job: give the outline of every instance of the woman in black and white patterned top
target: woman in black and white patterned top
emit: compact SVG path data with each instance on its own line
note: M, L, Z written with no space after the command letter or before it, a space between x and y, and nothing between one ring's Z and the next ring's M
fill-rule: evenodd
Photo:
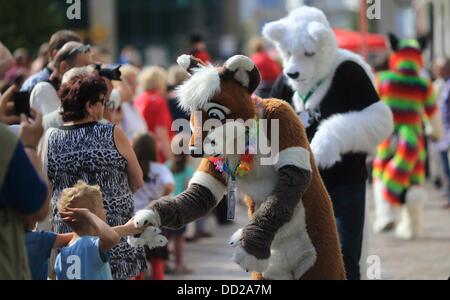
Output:
M52 202L54 230L59 233L71 231L63 221L57 211L56 204L61 191L66 188L74 186L78 180L82 180L91 185L99 185L103 193L104 205L107 215L107 223L111 226L116 226L124 224L133 216L133 193L143 185L143 176L136 157L127 138L121 129L114 126L100 121L103 117L104 99L107 99L108 89L104 79L93 73L76 75L61 87L60 94L62 105L62 116L65 126L48 130L46 134L46 141L43 152L44 156L44 165L47 171L48 178L53 187ZM117 246L112 249L110 263L113 279L127 279L140 274L147 266L142 248L131 248L124 238Z

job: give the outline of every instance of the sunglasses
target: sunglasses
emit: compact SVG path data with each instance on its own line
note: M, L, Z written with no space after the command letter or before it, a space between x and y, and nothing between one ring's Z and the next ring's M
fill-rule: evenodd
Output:
M89 53L91 48L91 47L88 43L87 45L81 45L78 47L74 48L70 51L63 55L62 59L60 60L62 61L66 60L72 56L77 53L84 53L82 54Z

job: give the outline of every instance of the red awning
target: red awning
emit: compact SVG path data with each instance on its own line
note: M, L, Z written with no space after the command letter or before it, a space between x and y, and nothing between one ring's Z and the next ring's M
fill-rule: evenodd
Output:
M345 29L338 28L334 28L335 35L336 35L339 47L352 51L357 52L361 50L363 39L362 34L358 32L352 31ZM366 35L367 47L369 51L387 51L388 47L386 41L385 35L375 34L370 34L370 33Z

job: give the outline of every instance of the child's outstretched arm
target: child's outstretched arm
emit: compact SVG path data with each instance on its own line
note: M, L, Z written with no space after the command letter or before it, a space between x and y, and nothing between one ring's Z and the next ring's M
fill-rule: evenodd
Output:
M60 213L63 218L64 222L88 222L94 229L98 236L100 240L99 245L100 251L103 253L109 250L119 243L120 237L116 232L116 231L94 214L87 209L83 208L68 208L62 213Z
M59 248L67 246L69 243L73 238L74 234L72 233L69 233L65 234L58 234L56 238L52 248L55 249L59 249Z
M136 228L134 224L134 219L130 219L126 224L119 226L117 226L113 228L115 231L120 237L120 238L128 236L134 236L142 234L145 231L146 227Z

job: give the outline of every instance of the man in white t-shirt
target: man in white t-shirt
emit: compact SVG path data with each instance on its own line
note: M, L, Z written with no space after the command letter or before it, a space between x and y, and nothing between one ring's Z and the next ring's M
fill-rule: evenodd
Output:
M81 43L72 41L67 43L60 49L55 57L54 62L55 70L51 76L49 81L38 83L33 89L30 96L30 106L34 108L41 113L45 115L54 111L60 107L61 103L57 93L59 83L66 72L75 67L82 67L91 63L90 53L90 46L81 44Z

